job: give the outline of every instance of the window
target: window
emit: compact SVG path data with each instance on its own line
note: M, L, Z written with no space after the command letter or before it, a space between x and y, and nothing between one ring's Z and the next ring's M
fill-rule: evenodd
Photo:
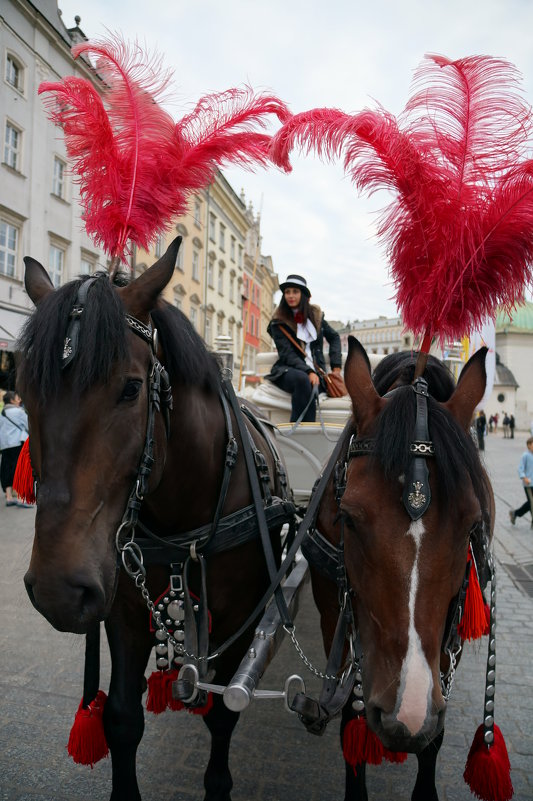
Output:
M209 259L208 270L208 276L207 276L209 288L210 287L214 288L214 264L213 259Z
M93 273L95 265L93 261L87 258L83 257L82 256L80 264L80 274L85 275L89 275Z
M225 249L225 235L226 227L221 223L220 222L219 235L219 246L222 251L226 250Z
M230 278L229 295L230 302L234 302L235 281L235 276L231 274Z
M195 249L193 249L192 258L192 276L193 280L199 281L199 252Z
M155 257L160 259L163 254L164 250L164 237L161 233L156 239L155 244Z
M4 157L4 162L9 166L15 170L20 171L21 145L22 133L14 125L7 121L5 132Z
M214 214L210 213L209 218L209 237L214 243L215 241L215 223L216 219Z
M54 157L53 178L52 193L58 197L64 199L65 185L65 175L66 163L57 157Z
M57 245L51 244L49 250L49 274L53 284L57 288L61 286L63 275L65 256L65 250Z
M232 261L235 261L236 241L235 237L231 235L230 244L230 257Z
M200 199L196 197L194 200L194 222L197 227L201 227L201 203Z
M217 321L217 337L222 336L223 332L223 327L222 320L220 317Z
M175 269L184 272L184 255L185 243L183 239L179 248L175 263ZM177 308L181 308L180 306Z
M177 309L181 311L182 309L182 299L178 297L177 296L174 300L174 304Z
M209 316L206 316L205 323L205 327L206 331L205 336L205 341L208 346L211 345L211 320Z
M13 55L9 54L8 53L6 63L6 71L5 75L7 83L11 85L15 89L21 93L23 90L23 68Z
M195 308L191 307L190 312L190 321L191 323L196 330L197 327L197 311Z
M224 272L223 267L219 267L218 274L218 290L219 294L223 294L223 276Z
M4 220L0 220L0 273L7 276L13 277L15 274L15 269L17 258L17 254L19 234L19 229L15 226Z
M243 249L242 245L239 245L238 248L238 266L241 267L242 267L243 261Z

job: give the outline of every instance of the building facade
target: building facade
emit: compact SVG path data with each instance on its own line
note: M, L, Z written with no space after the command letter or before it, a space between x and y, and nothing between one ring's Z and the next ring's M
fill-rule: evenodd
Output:
M37 90L41 81L58 81L72 73L90 80L98 87L98 78L83 57L72 59L71 46L86 39L77 16L69 29L63 22L56 0L6 0L0 11L0 42L2 66L0 85L0 122L2 126L2 157L0 165L0 352L0 386L7 388L6 377L14 373L12 351L20 330L33 308L23 286L23 256L31 255L43 263L55 285L108 266L105 254L93 245L84 228L77 186L70 175L62 131L49 122ZM234 358L234 371L255 371L255 356L266 336L267 311L272 309L272 296L278 285L271 258L260 255L259 219L241 192L238 196L221 172L217 172L212 185L190 197L187 213L175 222L171 231L157 239L149 253L134 248L131 258L132 273L139 274L155 261L178 233L183 238L173 278L164 292L167 300L185 313L211 349L219 336L229 337Z
M255 372L255 355L261 348L261 333L263 322L262 303L271 310L273 293L278 285L271 258L260 254L259 219L254 214L252 204L246 205L244 194L237 195L222 173L218 172L213 183L190 198L187 213L175 221L170 231L157 240L150 252L136 251L134 273L141 273L162 254L175 235L181 235L183 239L176 263L174 275L165 290L165 299L182 310L205 340L208 347L215 349L219 337L228 337L227 347L233 351L234 376Z
M515 416L517 429L529 430L533 420L533 302L526 302L520 306L510 315L504 312L499 312L495 320L497 365L504 365L507 371L501 371L501 383L495 385L487 411L491 413L499 412L501 420L504 411Z
M106 265L105 256L91 241L83 229L77 187L69 173L62 133L47 119L38 88L41 81L58 81L67 75L75 74L96 82L94 74L83 59L73 60L70 49L73 44L86 38L79 26L80 17L70 29L63 23L55 0L6 0L0 7L0 45L1 67L0 92L0 120L2 135L2 156L0 166L0 350L10 353L23 324L33 307L24 289L23 280L24 275L23 256L31 255L46 267L54 284L58 286L82 273L88 273Z
M341 341L342 351L348 351L348 336L351 335L357 338L369 353L386 355L394 352L413 349L414 338L411 332L406 331L401 317L393 317L379 316L379 317L361 321L357 320L350 323L343 329L339 330Z

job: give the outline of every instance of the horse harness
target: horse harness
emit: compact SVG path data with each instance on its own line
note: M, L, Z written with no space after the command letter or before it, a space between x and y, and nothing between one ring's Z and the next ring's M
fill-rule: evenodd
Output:
M126 314L126 322L132 330L151 346L149 405L146 439L137 479L131 492L122 521L116 533L116 546L124 568L139 588L149 609L156 632L156 663L161 670L170 667L172 661L180 665L186 657L197 669L199 679L207 677L208 663L230 647L261 610L257 607L241 629L214 652L209 654L209 618L207 605L206 558L260 537L271 582L277 571L269 531L286 523L293 527L295 507L290 496L286 472L280 457L263 426L246 407L240 407L229 379L222 376L219 393L227 435L223 474L213 519L205 526L167 538L160 537L139 520L139 514L153 460L153 433L155 414L164 403L170 409L172 401L168 377L156 354L156 331ZM230 410L233 414L240 437L252 494L252 504L225 517L222 513L238 451ZM146 588L146 564L170 564L170 583L168 591L154 605ZM270 490L270 473L265 457L256 446L244 419L244 414L252 422L270 448L282 497L273 496ZM292 624L279 582L271 587L284 625ZM194 562L200 569L200 596L194 604L189 590L190 568ZM188 681L177 688L187 703L194 692ZM161 376L169 391L163 398L161 392ZM200 704L206 700L203 695L194 693L196 702ZM136 537L137 526L144 536Z
M320 697L316 700L302 693L296 694L291 706L297 712L309 732L322 735L328 722L339 713L353 691L353 708L359 716L365 712L360 664L363 656L353 612L353 590L348 586L344 558L344 518L340 515L340 539L338 545L334 545L321 534L313 523L302 543L302 552L309 563L323 575L337 584L339 592L339 617L331 648ZM419 519L427 509L431 500L428 468L425 460L435 455L433 443L429 439L427 406L428 390L427 381L419 376L411 386L416 395L416 416L413 440L408 447L412 457L405 479L402 501L412 521ZM462 618L472 562L467 563L462 585L449 607L441 649L449 658L449 668L441 677L441 689L445 701L449 698L455 674L455 667L463 644L458 629ZM371 455L374 450L374 439L352 435L345 456L338 446L332 454L324 471L329 480L333 476L335 499L339 508L345 490L348 465L351 459ZM473 563L487 563L490 576L484 576L483 587L489 578L494 582L494 570L484 523L477 523L469 534ZM342 669L347 637L349 642L348 665ZM487 670L494 668L495 658L492 647ZM493 669L486 683L489 688L494 673ZM492 705L490 690L486 700ZM491 618L491 637L495 629Z
M214 516L210 523L194 530L163 539L138 519L154 461L154 434L156 413L163 413L167 440L170 435L170 412L172 408L172 393L168 373L157 357L157 330L126 313L124 317L126 325L150 347L150 362L148 373L148 409L145 441L137 472L115 540L117 552L117 571L121 564L141 592L150 612L156 631L156 661L159 668L170 666L170 659L185 656L197 666L200 678L206 675L208 662L229 648L260 612L265 602L264 598L241 628L213 654L209 654L209 624L206 583L205 557L236 547L260 536L271 582L267 598L274 594L284 625L291 627L292 623L278 579L274 580L277 569L268 531L289 522L289 535L294 529L295 507L291 497L286 473L280 456L262 423L245 407L239 405L229 378L222 375L219 391L227 435L224 469ZM237 460L238 446L234 435L230 407L237 425L246 463L253 504L222 518L232 472ZM62 357L63 370L75 358L79 345L80 324L90 287L101 275L95 275L82 283L71 311ZM154 605L146 587L146 565L170 564L170 584L168 592ZM269 468L263 454L256 446L244 419L244 414L269 446L282 498L271 494ZM92 631L87 639L86 685L92 688L97 670L97 635ZM198 563L200 571L200 598L194 603L189 592L189 569L192 562ZM137 527L145 536L136 536Z

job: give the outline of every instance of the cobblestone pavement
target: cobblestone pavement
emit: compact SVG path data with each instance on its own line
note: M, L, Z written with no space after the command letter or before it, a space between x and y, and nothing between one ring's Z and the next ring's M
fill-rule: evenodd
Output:
M110 760L105 760L92 769L77 766L66 756L65 743L82 691L83 637L56 632L31 607L21 581L30 559L34 511L2 506L0 510L0 603L3 615L0 636L3 668L0 675L0 801L104 801L110 794ZM498 607L496 720L505 735L511 761L516 801L533 800L533 532L528 515L511 526L507 510L522 503L524 495L515 469L525 445L526 434L516 431L516 440L504 440L500 433L489 436L484 457L496 492L497 511L495 553L498 570ZM344 768L338 745L338 721L333 722L322 739L307 734L299 722L283 709L282 701L257 701L242 715L233 738L231 764L234 780L233 801L337 801L343 797ZM167 712L157 717L149 715L137 759L143 801L197 801L203 797L202 776L208 742L207 730L199 718L180 713ZM441 801L466 801L473 798L461 777L472 736L482 719L486 640L481 645L467 647L457 675L447 715L446 733L438 764L438 788ZM412 755L404 765L387 765L367 770L370 801L408 801L414 782L416 759ZM307 587L297 622L297 634L311 660L322 667L323 663L317 616ZM281 689L285 677L293 672L304 675L312 691L318 687L287 641L263 680L263 687ZM104 648L101 687L107 687L109 664Z

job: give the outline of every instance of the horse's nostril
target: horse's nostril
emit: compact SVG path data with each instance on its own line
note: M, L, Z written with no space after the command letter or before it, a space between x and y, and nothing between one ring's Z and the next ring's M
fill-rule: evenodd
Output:
M101 618L105 603L105 598L102 588L93 583L81 583L71 584L69 590L72 606L81 618Z
M32 575L28 572L23 579L28 596L33 606L36 607L36 603L33 589L34 579Z

